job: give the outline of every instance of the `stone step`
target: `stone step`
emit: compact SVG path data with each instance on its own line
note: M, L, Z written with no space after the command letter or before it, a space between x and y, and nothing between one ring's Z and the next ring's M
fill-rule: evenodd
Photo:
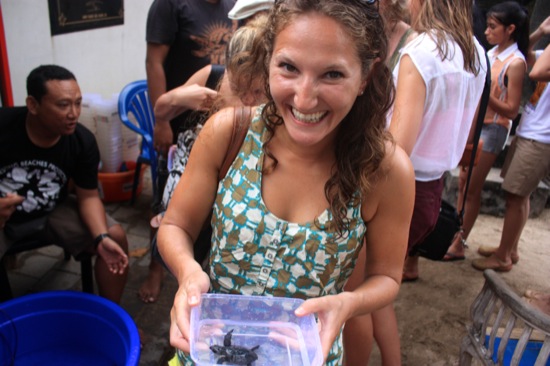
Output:
M505 210L505 193L500 186L503 180L500 176L500 168L493 167L490 172L484 184L481 199L481 204L480 213L486 214L503 218ZM536 190L531 194L530 201L530 218L538 217L544 209L548 206L550 193L549 181L545 180L539 184ZM459 167L446 173L444 190L442 197L453 205L456 205L457 197Z

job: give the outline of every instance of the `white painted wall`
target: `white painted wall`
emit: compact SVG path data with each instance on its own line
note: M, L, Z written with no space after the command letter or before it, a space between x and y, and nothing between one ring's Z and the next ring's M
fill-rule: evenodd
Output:
M114 93L118 93L127 83L139 79L145 79L145 54L146 50L145 35L145 28L147 13L153 0L125 0L124 24L115 26L59 35L52 37L50 31L48 3L46 0L0 0L4 25L14 101L15 105L24 105L26 94L25 80L28 74L32 69L41 64L58 64L67 68L74 73L80 85L82 93L100 93L107 99Z

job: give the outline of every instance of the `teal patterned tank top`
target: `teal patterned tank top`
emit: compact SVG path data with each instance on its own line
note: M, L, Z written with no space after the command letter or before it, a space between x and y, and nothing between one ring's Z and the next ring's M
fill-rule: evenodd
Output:
M265 157L263 146L268 132L260 114L262 107L258 107L239 153L224 179L220 182L213 210L212 221L213 232L210 265L211 292L300 298L305 299L341 293L353 269L362 244L366 228L361 216L361 205L348 205L347 214L351 228L342 238L330 229L331 215L328 208L314 221L301 224L281 220L267 209L261 196L262 170ZM342 365L343 348L341 333L332 347L326 365Z

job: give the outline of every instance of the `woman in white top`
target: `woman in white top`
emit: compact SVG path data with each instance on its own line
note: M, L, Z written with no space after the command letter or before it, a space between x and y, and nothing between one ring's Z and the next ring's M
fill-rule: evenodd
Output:
M513 120L518 115L526 69L526 60L529 44L529 17L526 9L514 1L508 1L496 5L490 8L487 14L487 27L485 33L488 42L495 47L487 52L491 65L491 91L481 136L483 144L478 163L472 172L466 203L462 230L456 235L450 248L444 259L448 261L463 260L466 240L479 214L482 188L492 166L505 145ZM463 192L468 172L467 166L461 169L459 184L460 188L457 200L457 209L460 210L463 202Z
M419 36L412 41L403 49L397 72L393 74L397 81L397 93L390 126L390 131L396 140L409 154L415 170L417 190L417 203L415 208L426 215L421 222L415 222L414 214L409 235L409 255L405 264L404 280L415 280L418 276L418 257L413 254L414 247L434 228L438 216L442 189L442 177L445 171L456 168L464 150L483 88L486 71L484 50L474 38L470 23L472 3L468 0L455 1L411 0L410 7L413 25ZM429 211L425 205L431 206Z
M474 38L471 22L472 16L472 0L410 0L410 7L412 27L419 35L405 46L394 74L397 87L396 98L389 128L397 143L409 154L415 170L416 186L415 206L409 234L409 249L403 274L402 281L412 281L418 279L418 257L414 252L414 246L419 243L433 230L439 213L443 183L442 179L444 172L457 166L465 147L482 92L487 68L483 48ZM399 351L399 336L396 323L392 304L372 314L374 329L384 330L386 340L393 336L395 349Z

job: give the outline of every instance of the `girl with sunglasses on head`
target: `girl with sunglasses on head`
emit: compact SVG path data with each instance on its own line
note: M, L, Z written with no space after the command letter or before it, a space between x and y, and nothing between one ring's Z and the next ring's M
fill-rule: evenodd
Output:
M160 252L179 284L171 314L170 343L178 349L178 362L188 365L190 308L199 305L201 293L209 292L302 298L307 300L294 312L299 316L316 313L324 360L327 365L343 365L342 328L349 318L374 311L391 303L398 293L413 203L414 176L408 156L391 139L385 128L385 115L392 101L393 84L390 71L383 62L386 56L386 39L380 31L384 26L373 1L313 0L284 0L275 3L263 36L254 51L251 63L263 65L268 103L253 109L250 126L240 151L224 179L218 182L218 172L227 150L236 115L234 109L221 110L207 121L194 145L187 165L160 227L158 240ZM192 244L212 208L213 233L208 273L203 272L193 257ZM367 246L367 276L355 291L346 292L343 287L351 273L364 241ZM261 345L255 353L276 364L275 355L262 355Z

